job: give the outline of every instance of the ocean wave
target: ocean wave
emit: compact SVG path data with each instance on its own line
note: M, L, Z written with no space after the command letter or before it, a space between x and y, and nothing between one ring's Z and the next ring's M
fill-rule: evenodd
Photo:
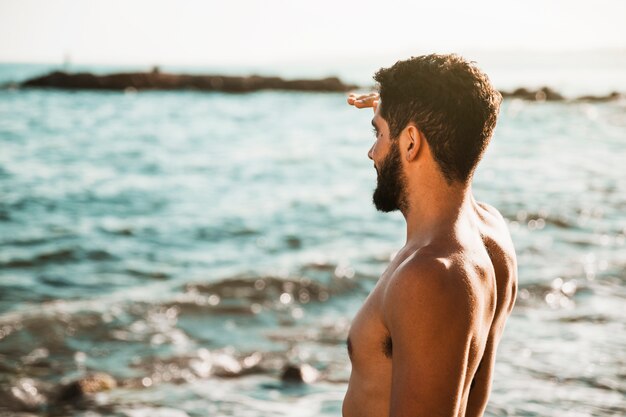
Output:
M7 268L24 268L39 267L55 263L64 263L84 261L103 261L116 259L115 255L103 249L86 249L78 247L61 247L40 252L29 257L18 258L0 259L0 267Z

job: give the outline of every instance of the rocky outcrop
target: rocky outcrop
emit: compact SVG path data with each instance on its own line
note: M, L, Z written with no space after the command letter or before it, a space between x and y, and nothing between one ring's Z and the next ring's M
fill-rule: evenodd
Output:
M614 91L609 94L602 96L585 95L577 98L577 101L596 102L605 102L623 99L626 97L622 94Z
M58 410L68 403L75 406L82 402L91 400L94 394L114 389L118 384L112 376L105 373L95 373L86 375L81 378L73 380L63 384L57 384L29 378L22 378L16 381L10 390L0 391L0 416L4 415L2 410L24 411L37 412ZM66 413L52 413L52 415L66 415Z
M244 93L265 90L305 91L318 92L345 92L364 87L343 83L340 79L333 77L318 79L304 79L286 80L279 77L268 77L255 75L249 76L201 75L174 74L164 73L156 67L149 72L121 73L105 75L98 75L90 73L68 73L60 71L56 71L43 76L30 79L18 85L8 84L8 88L27 87L70 89L112 90L125 91L152 90L192 90L237 93ZM518 88L512 91L500 91L504 99L520 99L528 101L600 102L606 102L624 99L624 95L617 92L599 96L587 95L571 99L566 97L549 87L545 86L537 89ZM365 87L369 90L374 87Z
M60 386L57 395L57 401L62 402L69 402L78 401L89 395L113 389L117 387L117 381L111 376L104 373L96 373L94 374L88 375L80 379L72 381L66 384Z
M625 96L617 92L611 92L610 94L597 96L589 95L581 96L573 99L569 99L549 87L545 86L535 90L531 90L524 88L518 88L511 92L501 91L503 98L518 99L529 101L556 101L579 102L606 102L620 100Z
M519 88L511 92L501 91L503 98L519 98L524 100L535 101L561 101L566 99L559 93L548 87L543 87L535 91L524 88Z
M74 89L119 90L125 91L142 90L196 90L241 93L265 90L311 91L330 92L345 92L355 88L355 85L347 85L335 77L320 79L306 79L286 80L278 77L248 76L199 75L174 74L164 73L157 70L149 72L123 73L104 75L97 75L90 73L69 73L58 71L39 77L30 79L22 83L21 87L44 87L51 88Z

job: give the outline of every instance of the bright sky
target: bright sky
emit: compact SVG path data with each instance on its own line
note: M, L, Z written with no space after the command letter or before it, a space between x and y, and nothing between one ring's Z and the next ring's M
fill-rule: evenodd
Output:
M0 0L0 62L62 62L67 53L75 63L130 64L261 65L278 61L285 62L316 59L346 59L350 57L403 55L426 51L481 49L555 49L626 48L626 0L478 0L460 1L442 0L420 1L319 0L313 1L283 0L40 0Z

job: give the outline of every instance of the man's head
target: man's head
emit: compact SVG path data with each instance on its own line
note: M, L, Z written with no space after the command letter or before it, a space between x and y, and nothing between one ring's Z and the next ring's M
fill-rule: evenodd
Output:
M431 54L396 62L392 67L380 69L374 77L379 86L381 105L377 112L387 124L390 140L394 143L410 124L417 129L426 140L429 150L441 173L449 184L455 183L468 184L478 163L492 136L502 96L490 83L486 75L471 63L457 55L441 55ZM404 182L401 169L387 168L388 173L397 172L399 176L395 180L400 186ZM390 184L391 178L382 178L382 163L379 175L379 189L381 182ZM391 163L396 160L399 164L401 158L390 154L384 161ZM397 203L398 207L402 200L401 195ZM391 144L390 151L395 149Z

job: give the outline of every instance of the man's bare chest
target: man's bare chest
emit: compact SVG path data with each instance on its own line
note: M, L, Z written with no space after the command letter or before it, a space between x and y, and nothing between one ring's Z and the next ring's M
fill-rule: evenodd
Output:
M383 306L386 287L388 281L393 270L390 265L363 303L361 307L353 319L349 333L347 343L348 351L354 370L375 366L381 362L389 366L392 353L392 342L389 332L385 323Z
M402 264L414 251L408 247L404 247L392 257L391 261L385 270L353 319L349 333L347 343L348 352L352 363L353 372L373 368L381 367L390 369L393 349L393 342L388 329L385 323L384 308L386 290L396 271Z

